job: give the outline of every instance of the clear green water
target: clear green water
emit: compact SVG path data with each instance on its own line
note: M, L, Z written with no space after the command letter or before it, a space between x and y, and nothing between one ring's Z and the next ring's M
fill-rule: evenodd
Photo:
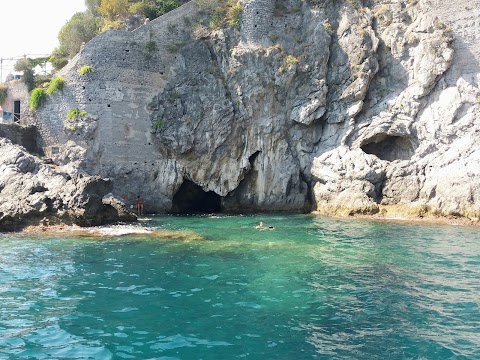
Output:
M192 230L204 236L202 241L166 239L156 236L124 236L99 240L91 238L30 238L19 235L0 235L0 359L331 359L480 359L480 229L464 227L427 226L359 221L340 221L303 215L269 216L197 217L153 217L147 227L178 230ZM273 231L253 229L260 219L276 227Z

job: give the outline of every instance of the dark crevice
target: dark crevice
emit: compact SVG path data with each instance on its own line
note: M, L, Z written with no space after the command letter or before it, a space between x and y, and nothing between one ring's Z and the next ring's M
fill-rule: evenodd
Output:
M174 196L172 203L171 213L185 214L194 213L216 213L221 212L222 208L221 203L221 196L212 191L206 193L201 187L189 180L184 180L184 181Z
M375 196L373 199L377 204L381 204L381 203L383 199L383 193L387 180L387 178L384 174L384 176L381 180L374 184L375 188L374 190L375 192Z
M45 187L40 185L36 185L38 186L35 186L31 189L30 194L32 194L44 192L48 191L49 190Z
M312 210L314 202L313 189L313 182L307 178L307 177L301 170L300 173L300 178L306 185L307 192L306 197L306 207L305 212L309 212Z
M251 166L252 168L253 166L253 164L260 153L260 151L257 151L251 155L248 159Z

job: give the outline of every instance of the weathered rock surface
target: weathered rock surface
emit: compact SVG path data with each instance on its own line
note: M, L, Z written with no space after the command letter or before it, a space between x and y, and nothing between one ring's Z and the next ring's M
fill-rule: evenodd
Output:
M35 224L44 219L51 221L59 220L84 226L98 225L118 221L131 221L136 220L135 216L129 213L121 203L110 198L103 199L113 188L112 181L96 176L82 175L69 166L63 168L46 164L36 157L27 153L25 149L12 143L8 140L0 138L0 231L17 229L30 224Z
M469 48L457 32L432 15L432 3L427 1L382 0L356 1L245 0L240 30L225 27L214 31L208 28L208 15L192 1L178 9L131 32L109 31L92 40L62 72L67 82L63 94L56 95L35 115L49 145L64 144L70 139L85 150L79 165L84 172L114 179L113 194L129 201L142 193L148 211L254 211L267 210L375 213L390 205L401 204L435 214L463 216L475 219L480 217L479 187L480 87L480 69L477 49L472 51L470 62L456 60L457 49L466 57ZM69 108L80 108L90 115L82 123L65 125L65 116ZM91 65L95 72L82 77L76 72L82 65ZM478 21L470 25L478 30Z

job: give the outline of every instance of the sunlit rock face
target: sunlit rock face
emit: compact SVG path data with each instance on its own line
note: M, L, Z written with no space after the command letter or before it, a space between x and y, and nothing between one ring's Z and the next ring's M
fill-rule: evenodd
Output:
M36 115L39 126L47 128L60 145L70 139L86 150L81 167L85 172L112 178L115 194L130 203L141 193L148 211L169 212L194 212L207 203L214 211L307 211L377 213L385 205L403 204L438 213L478 217L480 189L475 179L480 171L478 143L480 102L478 58L472 57L477 66L456 66L457 32L432 13L432 3L411 1L304 1L244 0L240 29L224 26L214 31L197 20L203 17L208 24L208 14L193 1L131 32L110 30L89 42L63 71L67 84L62 94L55 95ZM88 114L69 123L65 120L66 112L75 107L85 110ZM84 65L91 65L95 71L83 77L76 72Z

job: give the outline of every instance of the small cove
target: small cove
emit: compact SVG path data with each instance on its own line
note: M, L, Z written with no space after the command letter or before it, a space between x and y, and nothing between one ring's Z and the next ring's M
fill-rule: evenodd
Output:
M51 235L38 237L32 234L0 234L0 358L25 359L288 359L480 359L480 236L477 228L340 220L304 215L254 215L248 216L154 216L144 223L146 228L159 231L152 233L97 237ZM274 226L276 230L255 230L259 220ZM162 231L177 232L179 236L162 237Z

